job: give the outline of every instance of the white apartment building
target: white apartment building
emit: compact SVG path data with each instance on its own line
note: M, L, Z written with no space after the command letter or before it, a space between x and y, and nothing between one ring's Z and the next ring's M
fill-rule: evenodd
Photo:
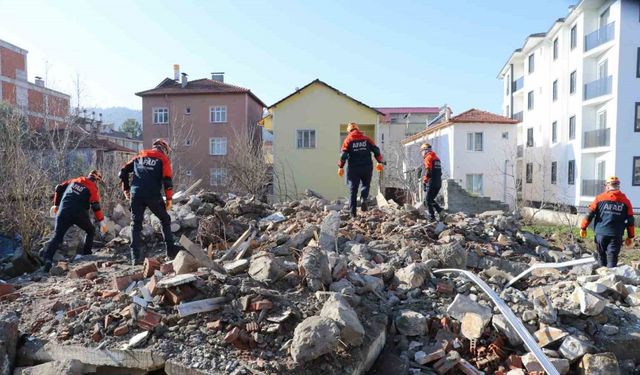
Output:
M605 177L616 175L622 180L622 189L636 207L640 207L640 0L583 0L570 9L566 18L558 19L546 33L533 34L526 38L523 46L514 51L499 73L499 78L503 80L503 114L522 121L517 126L516 170L521 182L521 198L532 203L559 203L582 208L603 190Z

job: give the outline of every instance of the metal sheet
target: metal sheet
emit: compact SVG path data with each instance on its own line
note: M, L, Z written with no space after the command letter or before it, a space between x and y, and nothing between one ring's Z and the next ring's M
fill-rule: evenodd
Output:
M466 276L483 290L491 299L524 343L528 350L532 353L548 375L560 375L558 371L549 360L539 347L535 340L524 326L502 299L480 278L471 272L465 270L453 269L441 269L432 271L434 274L443 273L459 273Z
M585 258L577 259L565 262L557 263L542 263L536 264L532 266L523 272L518 275L507 283L504 288L510 287L512 285L516 282L524 277L533 271L537 269L552 268L563 268L587 264L595 263L596 261L594 257Z

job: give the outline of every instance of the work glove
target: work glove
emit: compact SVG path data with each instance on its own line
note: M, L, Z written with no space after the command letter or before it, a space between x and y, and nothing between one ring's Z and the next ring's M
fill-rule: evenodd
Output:
M50 217L55 218L56 214L57 215L59 208L60 207L53 205L50 209Z
M131 199L131 195L129 190L123 192L124 194L125 199L128 201L132 200Z
M167 211L171 209L172 205L172 201L171 199L167 199L165 203L165 206Z
M625 246L628 248L632 247L633 243L633 238L627 238L625 241Z
M587 230L585 229L581 229L580 232L580 237L582 238L586 238L587 236Z
M379 163L377 163L376 167L376 171L381 172L382 172L384 168L383 164Z
M342 168L338 168L337 174L339 177L343 177L344 175L344 169Z
M99 221L101 222L98 222L100 230L100 231L102 234L106 234L108 232L108 228L105 222L103 221Z

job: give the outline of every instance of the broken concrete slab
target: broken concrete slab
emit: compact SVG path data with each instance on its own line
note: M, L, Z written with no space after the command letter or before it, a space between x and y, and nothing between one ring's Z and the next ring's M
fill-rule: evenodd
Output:
M396 271L395 275L401 283L408 288L418 288L422 285L429 275L429 268L423 263L418 263L414 262L405 267L400 269Z
M457 320L462 321L465 313L471 312L475 313L482 317L482 318L486 325L490 322L493 315L490 307L484 306L474 301L469 297L462 294L457 294L453 302L449 306L447 310L447 314L453 318Z
M212 373L209 371L201 371L197 369L191 368L173 359L169 359L165 364L164 371L167 375L208 375Z
M351 350L349 354L355 361L356 365L350 375L364 375L369 371L382 351L386 343L386 332L387 320L386 316L377 315L365 323L365 337L362 345Z
M216 297L202 300L179 304L177 307L180 317L184 317L198 313L212 311L223 308L228 301L227 297Z
M568 334L567 332L561 329L553 327L547 326L542 328L534 333L534 335L540 347L544 347L560 340L567 336Z
M66 360L62 361L53 361L31 367L23 368L15 371L13 375L81 375L89 373L91 371L86 371L85 365L77 360Z
M290 350L291 356L296 363L304 363L324 355L333 351L338 347L340 336L340 329L333 319L317 316L313 316L307 318L303 321L295 328L293 339Z
M332 274L329 265L328 257L325 251L317 247L313 247L309 246L304 249L299 261L299 268L301 276L306 279L307 286L312 291L318 291L331 284L332 280Z
M604 309L608 301L598 295L593 293L582 287L577 287L574 292L572 297L575 303L579 304L581 313L588 316L595 316L600 314Z
M620 375L619 364L615 354L611 353L601 353L597 354L586 354L582 359L578 368L580 374L587 375Z
M181 285L190 283L199 279L195 274L182 274L169 278L164 278L156 283L157 288L164 288L173 287Z
M594 353L596 350L595 346L589 341L585 338L580 338L574 335L570 335L565 338L562 344L559 349L560 354L571 362L577 362L583 356L588 353Z
M19 329L19 318L15 312L5 311L0 316L0 374L10 374L11 370L14 366L16 358L16 352L19 334L18 327Z
M173 266L174 270L178 275L190 273L197 271L200 265L196 258L186 251L180 250L173 261Z
M260 252L251 257L250 265L248 271L249 276L253 279L260 282L267 283L275 282L283 277L286 273L281 261L268 252Z
M331 211L323 220L320 229L319 242L319 246L323 249L330 251L337 251L337 240L338 232L340 228L340 215L338 211Z
M364 338L365 332L356 312L354 310L345 299L336 294L335 294L326 301L319 315L322 317L333 319L339 325L340 329L341 340L347 344L353 346L358 346L362 344Z
M395 319L395 326L399 333L408 336L418 336L425 335L427 331L427 318L423 315L417 312L409 310L401 310Z
M223 267L228 274L232 275L236 275L245 271L249 268L250 262L248 259L240 259L235 261L229 262L224 264Z

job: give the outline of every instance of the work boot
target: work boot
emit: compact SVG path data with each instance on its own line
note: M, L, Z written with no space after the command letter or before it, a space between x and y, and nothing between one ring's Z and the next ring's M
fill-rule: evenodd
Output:
M46 260L44 265L43 268L44 273L49 273L52 267L52 261L48 260Z
M364 212L368 210L368 207L367 200L363 198L361 198L361 210Z
M174 243L167 243L167 249L166 253L169 260L173 260L177 255L180 250L180 246Z

